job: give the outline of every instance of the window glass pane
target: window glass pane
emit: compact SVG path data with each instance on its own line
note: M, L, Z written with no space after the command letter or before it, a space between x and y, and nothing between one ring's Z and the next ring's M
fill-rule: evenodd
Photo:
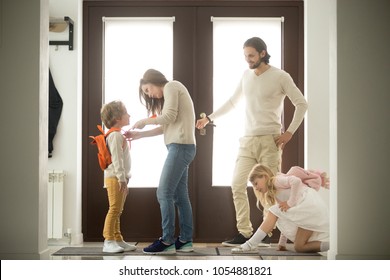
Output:
M153 68L162 72L168 80L172 80L173 66L173 24L174 18L104 18L104 56L103 77L104 85L103 104L118 99L124 102L130 115L130 126L123 129L129 129L137 120L147 117L146 109L140 102L138 93L139 81L147 69ZM144 138L140 140L136 140L131 143L131 151L132 165L131 169L132 177L128 185L135 187L157 187L163 163L167 154L162 135L156 137ZM152 129L152 125L145 128Z
M281 18L221 18L213 17L213 102L214 110L218 109L233 93L243 73L248 67L243 54L243 45L246 40L252 37L259 37L265 41L270 55L270 64L281 69ZM244 120L244 110L245 100L243 100L238 108L226 115L215 121L213 146L212 181L212 186L230 186L235 162L238 149L238 143L239 137L243 136Z

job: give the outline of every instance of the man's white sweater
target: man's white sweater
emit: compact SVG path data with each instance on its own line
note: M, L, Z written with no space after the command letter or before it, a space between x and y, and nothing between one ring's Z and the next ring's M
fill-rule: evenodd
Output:
M217 110L209 116L212 121L233 110L244 96L246 101L245 132L245 136L253 136L275 134L281 134L282 122L283 101L286 96L290 99L295 108L293 119L287 129L292 134L296 131L303 120L307 107L307 103L302 93L297 87L289 74L283 70L272 66L258 77L253 70L249 69L245 71L240 82L231 98Z

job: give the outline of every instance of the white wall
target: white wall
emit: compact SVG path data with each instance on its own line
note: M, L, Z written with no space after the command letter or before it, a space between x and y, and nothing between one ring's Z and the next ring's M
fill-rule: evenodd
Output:
M329 24L330 2L321 0L305 0L304 4L305 16L304 20L305 24L305 95L309 105L305 120L305 168L314 169L320 169L330 173L330 156L329 136L330 132L329 113L329 55ZM329 191L321 188L320 193L325 202L329 205Z
M337 183L337 173L332 169L331 158L331 153L335 153L335 150L331 151L331 134L334 138L334 129L332 135L331 130L335 125L337 120L334 116L334 107L331 106L331 86L333 77L331 70L332 64L337 62L331 55L331 48L334 41L332 36L335 32L334 19L335 21L335 6L336 0L322 1L324 0L305 0L304 4L305 14L304 23L305 21L305 93L309 106L305 120L305 168L320 169L329 173L330 181L331 191L320 188L320 195L328 205L330 210L330 219L331 243L332 249L336 248L337 240L334 233L337 229L337 210L336 205L337 197L336 193ZM333 199L331 204L331 194Z
M67 46L50 46L49 53L49 63L54 82L63 100L63 108L62 113L53 142L54 149L52 158L48 158L48 170L64 170L66 174L64 182L64 212L63 231L66 232L68 228L72 230L72 244L77 244L82 242L81 221L81 113L81 105L82 97L81 86L82 24L82 0L49 0L50 10L50 17L61 18L68 15L74 22L74 50L69 50ZM68 29L61 33L49 32L49 40L63 40L67 41L69 37ZM58 243L69 242L65 238L62 240L50 240L50 243Z
M309 168L320 168L329 171L329 108L329 35L329 1L317 0L305 0L305 10L305 93L309 106L305 120L305 144L305 165Z

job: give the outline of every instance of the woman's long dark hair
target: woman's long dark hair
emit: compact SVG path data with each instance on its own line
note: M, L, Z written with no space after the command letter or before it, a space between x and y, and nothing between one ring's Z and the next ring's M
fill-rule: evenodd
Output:
M164 97L160 98L152 98L145 94L142 89L142 86L146 84L152 84L156 86L164 86L168 81L164 75L160 72L154 69L148 69L144 74L142 79L140 80L139 91L139 98L141 103L145 105L149 116L152 115L157 115L161 114L164 103Z

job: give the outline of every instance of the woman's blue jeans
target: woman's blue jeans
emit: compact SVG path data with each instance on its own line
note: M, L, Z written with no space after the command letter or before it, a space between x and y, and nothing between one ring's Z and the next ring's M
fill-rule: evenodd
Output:
M188 188L188 169L196 154L196 146L192 144L180 144L172 143L167 145L168 153L163 167L157 192L157 198L160 206L162 221L162 240L169 244L175 243L175 206L178 210L178 214L180 230L180 239L183 241L192 241L193 229L193 222L192 209L189 197Z

